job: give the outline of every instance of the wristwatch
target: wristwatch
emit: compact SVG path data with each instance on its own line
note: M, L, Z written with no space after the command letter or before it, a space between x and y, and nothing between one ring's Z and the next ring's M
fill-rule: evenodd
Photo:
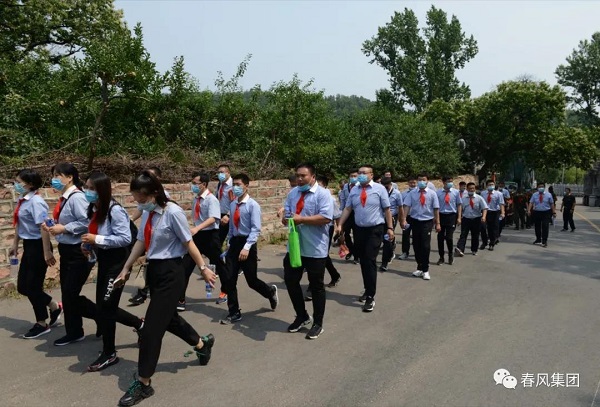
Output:
M391 231L395 230L391 227L388 227L387 230L393 230Z
M200 265L200 271L203 271L207 268L206 265L202 265L201 267Z

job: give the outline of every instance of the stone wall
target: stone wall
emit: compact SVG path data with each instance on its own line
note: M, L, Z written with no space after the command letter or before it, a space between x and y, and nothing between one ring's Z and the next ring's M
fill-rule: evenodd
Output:
M277 211L282 205L289 190L289 182L285 180L263 180L250 182L250 195L261 205L262 213L262 230L261 237L262 241L269 240L275 237L285 236L287 229L282 226L276 215ZM0 189L0 285L10 279L9 259L9 251L13 241L15 232L12 226L12 218L17 198L11 189ZM190 191L190 184L165 184L165 188L170 194L172 199L176 201L189 215L193 195ZM116 200L120 203L130 212L136 207L129 192L129 184L122 183L113 185L113 194ZM40 191L52 211L58 199L58 195L50 188L45 188ZM58 270L56 265L48 269L47 279L53 280L57 278ZM469 175L456 177L454 181L457 187L460 180L476 182L476 177ZM407 186L407 182L397 183L399 188L403 191ZM431 181L439 188L443 184L438 180ZM215 190L217 183L211 183L210 187L211 191ZM54 241L55 255L58 260L58 255L55 242Z

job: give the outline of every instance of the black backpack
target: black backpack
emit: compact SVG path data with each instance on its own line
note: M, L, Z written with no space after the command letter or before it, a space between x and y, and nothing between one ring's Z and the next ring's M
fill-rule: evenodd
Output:
M130 219L129 225L130 227L131 238L131 242L128 247L129 251L131 252L136 241L137 241L138 229L134 222ZM113 201L109 208L109 210L107 216L109 222L112 222L112 218L111 214L113 206L121 206L118 202L114 201Z

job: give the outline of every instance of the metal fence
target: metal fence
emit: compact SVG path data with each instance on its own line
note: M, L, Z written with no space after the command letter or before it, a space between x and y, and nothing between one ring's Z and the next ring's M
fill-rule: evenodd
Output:
M564 194L565 188L570 188L573 195L577 197L582 197L584 194L584 187L582 183L581 185L575 184L552 184L552 185L554 189L554 193L558 196L563 196Z

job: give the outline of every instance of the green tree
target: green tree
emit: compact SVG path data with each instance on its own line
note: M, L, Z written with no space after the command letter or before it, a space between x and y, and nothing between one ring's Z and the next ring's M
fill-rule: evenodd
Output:
M378 100L385 100L387 105L394 105L400 108L411 108L419 112L436 99L448 100L469 98L470 94L469 87L456 78L456 71L463 68L478 52L477 43L473 36L468 37L463 31L458 18L454 15L449 21L446 13L442 10L432 6L426 16L426 27L420 30L418 20L414 12L406 7L402 13L395 12L390 22L379 29L377 35L363 43L362 50L365 55L371 58L370 63L376 63L387 71L391 88L389 92L378 92Z
M596 32L592 36L591 40L581 40L577 48L566 58L567 63L558 67L555 72L559 84L571 89L569 100L583 115L587 125L600 125L600 117L598 111L600 104L600 32Z

